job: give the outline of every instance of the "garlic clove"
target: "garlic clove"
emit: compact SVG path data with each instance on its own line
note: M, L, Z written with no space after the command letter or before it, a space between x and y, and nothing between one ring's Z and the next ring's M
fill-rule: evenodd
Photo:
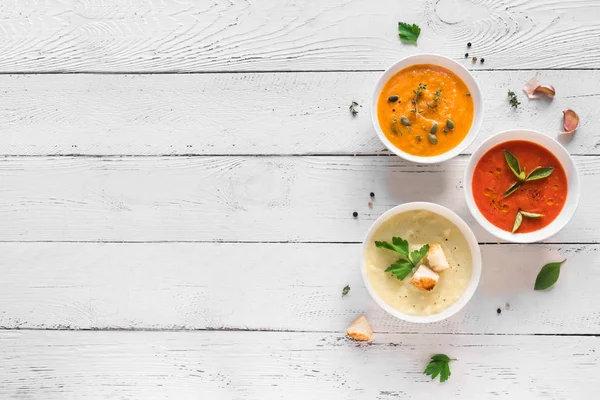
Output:
M563 111L564 118L563 123L563 131L559 132L562 134L572 134L577 130L579 123L579 117L577 113L571 109L567 109Z
M553 98L555 95L555 90L553 86L551 85L540 84L534 89L533 94L540 94Z
M527 82L523 88L523 90L526 94L529 99L536 99L544 97L548 97L553 98L555 95L555 90L553 86L544 84L538 84L537 79L534 77Z
M534 99L538 97L538 96L533 94L533 93L535 89L538 85L537 83L537 79L534 77L527 82L523 88L523 90L526 94L529 99Z

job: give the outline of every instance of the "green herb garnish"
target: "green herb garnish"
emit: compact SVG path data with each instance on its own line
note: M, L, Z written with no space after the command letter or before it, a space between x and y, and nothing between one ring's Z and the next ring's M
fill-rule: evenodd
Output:
M521 103L518 100L514 91L509 90L508 93L509 101L511 106L516 109Z
M429 249L429 245L427 244L423 246L418 250L409 253L409 246L407 241L399 237L393 237L391 243L384 241L375 241L376 247L391 250L403 256L384 271L394 273L398 279L403 280L418 264L427 253Z
M356 116L358 114L358 110L356 110L356 107L360 105L357 102L353 101L352 102L350 106L349 105L349 110L352 115L352 116Z
M347 285L343 288L342 293L342 297L347 295L348 294L350 290L350 287L351 286Z
M561 265L567 260L562 260L564 261L550 263L543 266L537 276L534 287L534 290L544 290L549 288L554 285L557 281L559 277Z
M439 101L441 94L442 90L441 89L433 93L435 94L435 95L432 101L433 101L433 104L426 102L426 104L429 108L433 109L437 108L437 102Z
M398 25L399 36L403 43L417 44L417 40L420 34L421 30L419 26L415 24L408 24L403 22L399 22Z
M410 110L410 111L416 115L419 114L418 103L418 98L423 95L422 94L423 90L426 90L427 86L428 85L424 84L420 83L417 88L418 89L412 90L415 95L415 96L412 101L414 108Z
M516 216L516 218L513 227L512 233L514 233L518 230L522 223L524 217L532 219L538 219L544 216L543 214L528 212L521 210L519 210Z
M514 192L526 182L546 178L551 175L554 170L554 167L537 167L527 176L525 169L522 169L518 160L512 153L507 150L504 150L505 158L506 162L513 173L518 180L506 190L503 197L507 197Z
M424 374L431 376L433 381L439 374L441 383L447 381L451 374L449 366L449 362L457 360L453 358L449 358L446 354L438 354L431 357L431 360L425 369Z

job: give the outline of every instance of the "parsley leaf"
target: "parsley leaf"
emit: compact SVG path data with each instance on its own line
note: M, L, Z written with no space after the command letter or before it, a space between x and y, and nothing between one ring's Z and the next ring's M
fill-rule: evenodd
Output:
M392 237L392 243L384 241L375 241L376 247L391 250L401 255L402 257L384 271L387 272L392 272L398 279L403 280L418 264L427 253L429 249L429 245L425 245L409 254L409 245L407 241L399 237Z
M420 34L421 30L419 26L415 24L408 24L403 22L399 22L398 25L399 37L404 43L417 44L417 40Z
M410 258L413 264L416 266L422 259L427 253L429 249L429 245L427 244L423 246L418 250L413 251L410 255Z
M431 357L431 361L427 366L423 374L430 375L434 380L439 374L441 383L447 381L451 374L449 366L449 362L456 360L450 358L446 355L442 354L438 354Z
M394 251L406 258L408 258L409 249L408 248L408 242L399 237L392 237L392 245L388 242L384 241L375 241L376 247L383 248Z
M386 272L390 272L394 274L398 279L402 280L413 270L414 266L409 260L404 259L400 259L393 264L384 271Z

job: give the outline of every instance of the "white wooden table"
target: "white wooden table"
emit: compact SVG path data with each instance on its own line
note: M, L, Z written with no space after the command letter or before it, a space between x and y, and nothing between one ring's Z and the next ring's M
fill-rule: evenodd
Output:
M600 207L600 133L597 128L600 98L600 3L596 0L412 0L337 0L83 1L75 3L51 0L26 2L0 1L0 399L436 399L598 399L600 343ZM485 123L475 145L497 131L524 126L555 136L561 127L563 108L575 108L582 120L579 132L565 146L575 157L583 185L580 207L571 223L549 242L527 246L498 243L475 223L463 202L462 173L469 154L437 166L412 165L390 155L374 135L368 108L374 83L383 69L398 58L419 52L436 52L461 61L473 71L485 94ZM360 243L369 225L384 211L400 203L416 200L434 201L452 208L471 224L482 245L484 268L480 288L464 311L445 322L423 326L403 323L382 312L368 296L359 273ZM546 261L568 258L556 288L544 294L531 290L536 274ZM450 380L442 385L421 374L431 354L440 352L456 357ZM358 344L344 338L347 324L364 312L377 332L372 343ZM526 100L520 89L532 75L555 86L559 95L551 102ZM423 27L418 47L400 44L397 21L416 23ZM515 90L523 103L516 112L508 104L506 91ZM471 55L486 58L483 65L463 58L469 40ZM347 110L352 99L363 105L354 119ZM344 285L352 286L349 296L340 297ZM376 193L372 209L368 205L370 192Z

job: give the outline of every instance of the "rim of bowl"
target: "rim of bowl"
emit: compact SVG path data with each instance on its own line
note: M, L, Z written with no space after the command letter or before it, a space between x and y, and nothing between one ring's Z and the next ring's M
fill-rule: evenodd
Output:
M479 84L470 71L456 61L441 55L429 53L408 56L403 58L390 65L379 78L375 87L371 109L372 122L378 137L386 147L389 150L400 157L406 160L417 163L428 164L440 163L456 157L471 144L478 134L483 121L484 103ZM465 84L470 92L474 107L474 114L472 123L469 131L465 137L457 146L442 154L434 156L418 156L407 153L394 146L387 138L381 129L377 115L377 105L382 88L389 79L398 72L410 66L420 64L431 64L440 66L454 72Z
M469 159L465 172L463 184L466 203L472 215L487 232L504 241L515 243L532 243L542 241L554 235L564 228L572 218L578 206L580 198L580 187L578 171L570 154L558 141L547 135L533 130L523 129L510 129L496 134L479 145ZM480 211L474 201L471 183L474 170L481 157L492 148L502 143L515 140L529 141L542 146L551 152L558 160L565 171L567 177L568 191L564 206L558 216L547 226L537 231L526 233L513 233L500 229L488 221Z
M449 318L457 313L469 302L476 290L480 280L482 268L482 261L480 247L476 238L472 231L465 221L459 216L448 208L434 203L426 202L411 202L398 205L385 212L372 224L367 233L363 242L362 249L361 272L364 283L370 295L376 303L388 313L397 318L408 322L419 323L428 323L437 322ZM392 217L399 214L414 210L426 210L439 215L447 219L455 225L461 232L468 243L471 254L472 271L470 280L465 290L457 301L451 306L440 313L423 316L409 315L395 309L382 300L373 288L366 274L366 267L365 254L374 234L381 225Z

